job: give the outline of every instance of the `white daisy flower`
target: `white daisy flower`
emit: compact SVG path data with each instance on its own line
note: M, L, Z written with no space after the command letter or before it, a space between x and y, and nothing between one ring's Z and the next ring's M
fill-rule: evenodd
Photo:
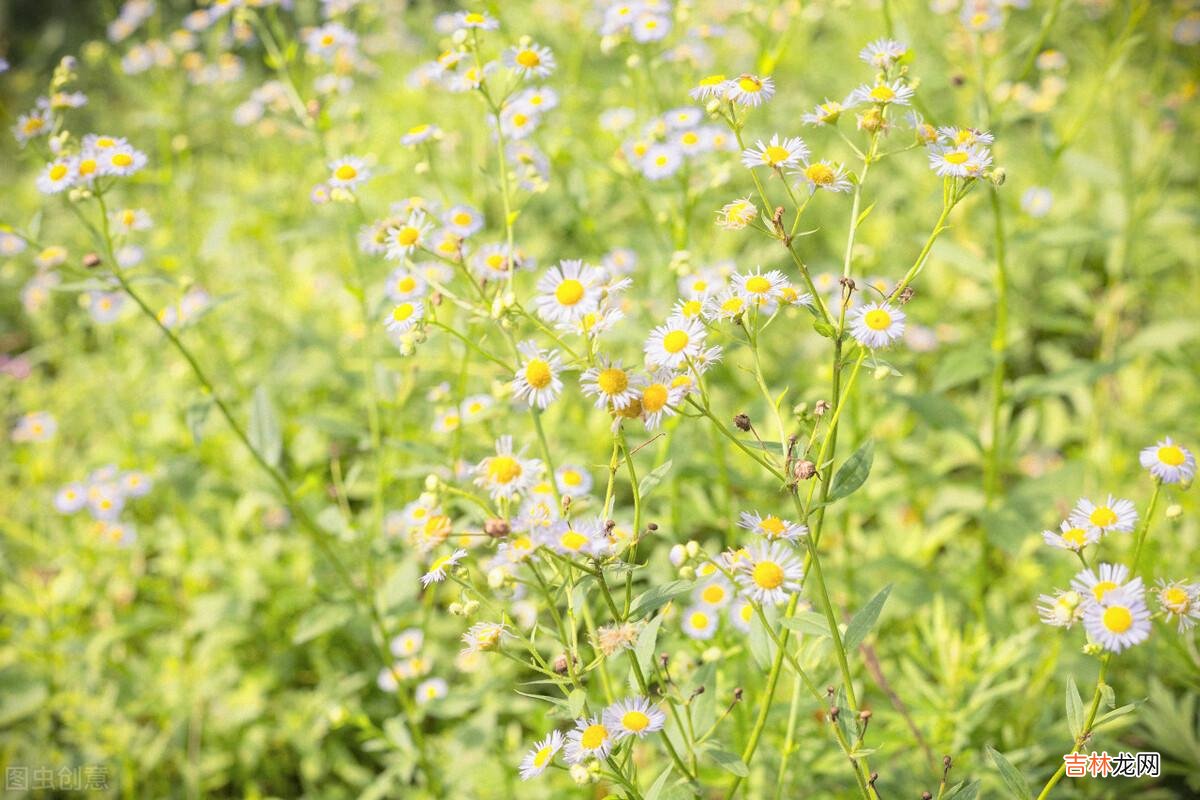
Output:
M1046 544L1056 547L1078 552L1088 545L1098 542L1101 537L1101 532L1096 528L1090 525L1078 526L1069 521L1063 521L1060 526L1060 531L1047 530L1043 532L1043 538Z
M1041 218L1047 216L1052 209L1054 200L1052 191L1045 187L1031 187L1021 195L1020 206L1025 213L1034 218Z
M532 340L519 344L518 349L524 359L517 369L512 382L513 393L515 398L544 410L560 395L563 385L559 375L563 365L558 351L541 350Z
M401 260L426 243L431 226L427 221L424 211L416 209L409 215L408 219L388 229L386 240L386 258L393 260Z
M398 658L402 658L414 656L419 653L423 645L424 639L423 631L418 628L409 628L400 633L392 639L389 646L392 654Z
M734 590L728 580L722 575L716 575L697 587L692 594L693 600L696 605L707 609L719 609L728 604L734 597Z
M389 693L393 693L397 691L399 687L399 678L396 666L382 668L378 673L376 680L376 684L380 690Z
M595 408L624 409L637 399L639 388L629 372L623 368L620 361L613 362L601 357L597 366L589 368L581 377L580 381L582 389L586 395L595 397Z
M460 411L464 422L475 422L481 418L494 406L495 402L493 398L488 395L479 394L469 396L463 399L460 405Z
M566 556L584 555L600 558L608 554L612 548L605 532L604 524L598 517L578 520L559 521L537 532L534 537L538 543Z
M777 302L782 298L782 290L787 284L786 276L778 270L773 270L764 274L759 271L748 274L737 273L732 276L731 281L733 288L745 301L748 306L768 308Z
M329 167L331 173L327 183L331 186L348 189L352 189L369 178L371 174L362 158L351 156L346 156L330 162Z
M54 503L56 509L59 513L68 514L74 513L82 509L87 503L86 487L79 483L70 483L59 489L55 496Z
M634 20L631 30L633 39L637 42L642 44L655 41L660 41L668 35L672 26L670 17L654 14L642 14Z
M146 165L147 159L145 154L128 145L122 144L105 151L98 161L97 174L124 177L133 174Z
M1182 633L1194 627L1200 618L1200 583L1189 583L1181 580L1171 581L1159 579L1155 595L1168 621L1173 617L1178 617L1178 631Z
M976 177L992 163L991 153L984 148L973 146L952 147L941 145L933 145L928 148L928 153L930 168L941 177Z
M562 465L555 472L554 477L558 490L561 495L577 498L585 496L589 493L593 485L593 477L582 467L571 465Z
M452 432L461 428L462 422L462 417L457 409L448 409L440 412L436 414L432 427L434 432L443 434Z
M394 302L419 299L426 294L427 288L425 280L419 275L401 266L390 273L385 284L385 291L388 298Z
M727 91L728 98L734 103L745 106L756 107L770 100L775 92L774 80L770 77L760 77L748 73L744 73L730 81Z
M550 48L531 42L527 44L513 46L504 52L503 63L508 67L524 78L549 76L556 68L555 58Z
M632 735L642 739L647 734L661 730L665 723L665 714L645 697L634 697L615 702L604 710L602 717L604 726L612 732L617 742Z
M464 11L456 14L455 19L456 25L461 29L495 30L499 28L499 22L487 14L482 12L470 12Z
M442 214L442 220L448 229L460 238L468 238L484 227L484 216L477 210L469 206L460 204L449 208Z
M873 85L865 84L854 90L843 103L843 107L850 108L865 104L886 105L890 104L899 105L909 105L914 91L901 80L889 81L879 81Z
M538 743L525 755L520 764L520 776L522 780L529 780L543 773L552 762L555 755L563 748L565 741L560 731L555 730Z
M730 82L724 74L714 74L702 78L694 88L690 90L689 95L692 99L701 102L711 99L724 99L730 87Z
M762 536L768 540L781 540L792 541L808 533L808 526L787 520L771 514L763 516L756 511L751 512L741 512L738 526Z
M356 47L358 39L355 34L337 22L331 22L309 31L305 43L311 53L327 61L332 61L339 50Z
M602 270L578 260L563 260L556 266L549 269L536 283L537 296L535 300L539 317L553 323L578 321L582 316L597 309L601 298L601 288L604 278Z
M719 210L717 222L718 227L728 230L742 230L758 218L758 210L753 202L747 197L738 199L726 204Z
M812 112L802 115L801 122L807 125L818 126L835 125L844 109L840 102L826 99L824 103L818 104Z
M133 470L121 473L118 479L119 488L126 496L136 498L145 496L150 492L153 486L153 482L149 476L139 471Z
M601 263L604 268L612 275L627 275L633 272L638 263L638 257L635 251L627 248L615 248L604 256Z
M425 574L421 576L420 580L422 587L427 587L432 583L439 583L444 581L449 573L467 554L466 550L460 548L455 550L451 554L438 557L430 564Z
M496 650L508 633L508 626L502 623L481 622L475 624L461 637L465 646L460 654L471 654Z
M755 615L753 605L745 599L739 599L727 608L727 615L730 623L739 631L743 633L749 633L752 626L752 621Z
M796 166L808 156L809 151L803 140L798 137L791 137L782 139L775 133L766 145L761 139L756 142L756 146L748 148L742 153L742 163L749 168L765 166L775 169Z
M515 96L512 104L534 114L542 114L558 106L559 98L555 90L546 86L532 87L524 90Z
M73 184L76 174L74 165L70 159L60 158L47 164L36 180L37 189L45 194L57 194L69 188Z
M476 484L487 489L493 498L507 497L524 492L541 478L543 468L541 460L523 458L520 452L513 452L512 436L501 436L495 443L496 454L483 459L474 469Z
M1133 532L1138 520L1138 515L1133 502L1126 499L1118 499L1109 494L1104 502L1097 504L1087 498L1081 498L1068 517L1069 521L1076 525L1085 526L1089 525L1098 529L1103 533L1115 532Z
M153 223L149 213L143 209L124 208L113 212L108 216L115 231L122 233L147 230L152 227Z
M424 123L411 127L401 138L401 144L408 146L414 146L425 142L440 135L442 130L437 126L433 124Z
M703 348L707 330L699 320L680 317L673 317L664 324L653 328L644 345L644 351L647 364L662 367L678 368L690 358L695 357Z
M1197 465L1194 455L1187 449L1167 437L1154 445L1146 447L1140 452L1139 459L1142 467L1151 472L1152 476L1163 483L1190 483L1195 476Z
M741 292L736 287L730 286L721 290L716 294L706 299L705 313L708 318L714 320L731 320L744 313L748 307L747 301Z
M640 388L636 404L640 407L640 415L647 430L653 430L659 427L664 416L676 416L676 408L683 400L686 390L673 384L674 375L669 371L663 370L649 380Z
M872 302L855 310L851 322L851 333L860 344L871 349L878 349L888 346L903 334L906 314L884 302Z
M1151 630L1150 613L1141 595L1133 593L1126 588L1117 588L1106 593L1102 602L1089 604L1084 612L1084 624L1089 637L1110 652L1118 653L1147 639Z
M419 300L406 300L396 304L385 320L385 327L389 333L396 334L406 333L414 328L423 318L425 310L424 304Z
M790 594L800 591L803 574L803 564L788 547L778 542L759 542L747 549L748 557L738 562L736 566L738 582L745 594L760 604L779 604L785 602Z
M994 135L987 131L969 128L962 128L951 126L941 126L936 129L938 140L941 144L956 147L971 147L979 145L990 145L994 143L995 139Z
M866 45L859 53L859 60L878 69L885 70L889 68L906 55L908 51L908 46L891 39L881 38Z
M1069 628L1078 622L1082 620L1086 605L1082 596L1074 590L1067 591L1057 590L1053 595L1039 594L1037 610L1042 623L1055 627Z
M448 686L446 681L442 678L434 677L421 682L416 687L414 691L415 702L419 705L424 705L433 701L446 697L448 693Z
M563 758L570 764L579 764L590 758L604 761L613 746L614 738L608 727L602 723L599 716L577 720L575 728L567 734L567 741Z
M1145 591L1140 577L1129 578L1129 569L1123 564L1101 563L1096 571L1089 568L1079 571L1071 582L1072 589L1081 595L1085 604L1102 603L1110 591L1120 588L1133 595L1140 597Z
M90 512L95 519L106 521L113 521L118 517L125 505L125 498L116 483L106 483L91 484L87 490L87 504Z
M648 148L645 155L640 162L641 169L646 178L653 180L662 180L675 174L683 162L683 151L674 144L667 143L653 144Z
M52 130L47 114L40 110L33 110L26 114L19 115L17 121L12 130L17 141L22 147L33 138L49 134Z
M513 105L506 108L500 114L500 124L504 135L511 140L519 140L526 137L536 130L540 121L540 115L525 107Z
M832 192L848 192L853 188L844 166L825 160L806 162L803 168L790 173L794 176L800 177L812 192L823 189Z

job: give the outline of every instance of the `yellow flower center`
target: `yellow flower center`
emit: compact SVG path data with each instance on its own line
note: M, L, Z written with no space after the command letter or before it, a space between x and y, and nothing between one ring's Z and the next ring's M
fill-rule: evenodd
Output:
M522 467L518 460L509 455L498 455L490 459L487 468L487 475L493 482L504 484L510 483L522 474Z
M395 236L396 241L402 246L409 247L416 244L420 236L420 231L416 227L410 226L406 226L398 230Z
M51 180L57 181L65 177L68 172L68 166L61 164L54 164L49 171L49 176Z
M130 166L133 162L133 158L129 153L119 152L112 157L111 162L114 166L121 167L125 167Z
M785 529L785 525L781 519L772 515L762 519L759 526L763 533L770 538L781 536Z
M822 163L813 163L805 169L805 174L808 179L815 184L822 185L828 185L834 181L835 174L833 169L827 165Z
M485 18L483 14L475 12L472 12L465 15L465 22L472 24L481 24L485 22Z
M888 102L894 99L896 95L894 90L890 87L886 85L878 85L871 90L870 97L877 102Z
M405 322L413 315L415 308L411 303L405 303L397 306L393 309L392 316L396 322Z
M637 732L644 730L650 723L650 719L645 713L636 710L632 710L626 712L622 717L622 725L625 729Z
M736 313L742 311L743 303L741 297L733 296L726 300L721 305L721 311L728 313Z
M704 629L708 624L709 619L707 614L700 612L693 612L689 618L689 624L696 629Z
M1081 548L1086 544L1087 538L1086 531L1081 528L1072 528L1062 533L1062 539L1072 547L1077 549Z
M706 77L701 80L698 85L702 87L707 87L719 85L725 82L726 78L724 74L715 74Z
M515 60L521 67L532 68L541 65L541 59L538 53L533 50L522 50L516 55Z
M1090 522L1095 526L1101 528L1107 527L1112 525L1118 521L1118 516L1112 509L1106 506L1100 506L1093 510L1089 517Z
M41 118L34 117L27 120L24 125L23 128L24 133L28 135L35 133L43 127L45 123Z
M561 476L563 483L569 486L579 486L584 481L580 473L574 470L565 470Z
M682 135L681 140L684 145L696 145L699 141L699 135L693 131L688 131Z
M358 173L357 169L353 166L349 164L341 164L335 171L335 177L340 180L347 181L352 180L357 177Z
M1097 602L1101 602L1108 592L1118 588L1116 583L1111 581L1101 581L1093 586L1092 590L1094 597Z
M525 366L525 378L528 384L536 389L540 389L544 388L550 384L552 379L552 373L549 365L546 361L539 359L533 359Z
M748 279L745 284L746 291L756 294L762 294L768 292L772 286L768 279L760 275L756 275Z
M95 159L90 158L79 161L78 171L81 176L86 176L95 173L97 166Z
M597 382L598 386L603 393L610 396L619 394L625 391L628 386L628 378L624 370L612 366L601 371L597 377Z
M951 164L960 165L966 162L968 158L968 153L961 151L954 151L944 155L944 160Z
M433 573L442 569L450 562L451 558L450 556L442 556L438 558L430 565L429 572Z
M1186 459L1186 455L1180 447L1173 445L1169 445L1158 448L1157 455L1159 461L1169 466L1177 467L1185 463Z
M1103 624L1109 630L1115 633L1124 633L1133 625L1133 618L1131 612L1126 607L1120 606L1113 606L1105 609L1103 616Z
M102 149L107 149L115 146L116 142L112 137L101 137L95 140L95 146Z
M551 746L546 746L537 751L534 757L533 762L534 766L542 769L549 760L553 752Z
M669 353L673 354L678 353L688 346L690 338L687 332L682 330L673 330L666 334L663 339L663 347Z
M409 135L419 135L427 131L431 127L427 124L422 124L413 127L408 130Z
M494 271L499 271L505 268L506 259L501 254L491 254L486 259L487 266Z
M602 724L591 724L583 732L581 738L581 744L584 749L589 750L594 750L600 747L608 737L608 731Z
M584 547L588 542L587 537L574 530L569 530L560 537L560 545L565 549L571 551L577 551Z
M773 165L781 163L785 161L790 157L790 153L786 148L776 145L771 145L766 147L763 153L763 160L767 163Z
M667 387L660 383L656 383L646 387L642 394L641 403L643 410L648 413L654 413L662 409L667 403L669 396Z
M874 309L865 313L864 320L866 326L872 330L879 331L887 329L892 324L891 316L885 309Z
M725 597L725 589L719 584L713 584L706 587L702 592L701 597L706 603L713 604L721 602Z
M472 221L472 217L469 213L463 212L458 212L453 216L452 220L455 225L462 227L468 226Z
M762 561L755 565L753 569L752 578L756 585L762 588L770 590L776 589L783 583L785 575L783 570L777 563L769 561Z
M751 76L744 76L738 79L738 85L741 90L748 93L758 93L762 88L762 82Z
M567 278L562 281L555 290L555 296L557 301L562 305L569 306L573 306L580 302L584 296L585 292L585 288L580 281L572 278Z
M1189 597L1186 591L1181 588L1176 586L1172 586L1163 591L1162 598L1164 605L1177 608L1186 608L1189 604Z
M407 293L413 291L416 287L416 282L414 277L407 275L400 278L396 283L396 288L398 292Z
M672 388L689 387L692 385L692 378L688 375L679 375L672 379L671 386Z

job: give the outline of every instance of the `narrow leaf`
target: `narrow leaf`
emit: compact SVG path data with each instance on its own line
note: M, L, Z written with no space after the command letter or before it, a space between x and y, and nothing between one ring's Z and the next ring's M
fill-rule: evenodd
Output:
M842 465L834 476L827 502L832 502L848 496L860 488L867 478L870 472L873 460L873 440L867 439Z
M1075 682L1073 676L1068 676L1065 699L1067 717L1070 730L1073 737L1077 739L1081 734L1083 727L1083 703Z
M892 585L888 584L873 597L852 619L847 628L844 639L844 646L847 651L857 648L872 630L890 593Z
M253 447L270 466L278 466L282 453L282 437L279 421L269 395L264 386L260 386L254 391L248 436Z
M749 771L748 767L738 755L722 749L713 748L708 750L708 755L720 766L727 771L739 777L745 778L749 775Z
M668 460L648 473L641 478L638 485L638 492L640 497L644 499L651 490L662 482L672 467L672 461Z
M1031 800L1031 795L1029 787L1021 773L1009 762L1007 758L989 745L984 748L997 768L1004 783L1012 796L1024 800Z

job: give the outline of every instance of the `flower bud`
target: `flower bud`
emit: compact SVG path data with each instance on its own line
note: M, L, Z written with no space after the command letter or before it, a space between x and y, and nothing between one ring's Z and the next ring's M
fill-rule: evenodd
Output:
M689 558L694 558L700 553L700 546L698 542L691 540L686 545L686 550Z
M680 544L675 544L670 548L669 555L669 559L674 567L678 567L682 565L687 558L686 548Z

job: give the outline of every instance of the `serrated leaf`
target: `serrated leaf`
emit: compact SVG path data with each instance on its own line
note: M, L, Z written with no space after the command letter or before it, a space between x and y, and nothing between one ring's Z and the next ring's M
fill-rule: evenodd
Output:
M734 775L743 778L748 777L749 773L748 767L737 754L719 748L709 748L707 753L711 759L724 769Z
M1033 800L1027 783L1021 774L1004 755L988 744L984 749L1000 773L1001 778L1011 795L1022 800Z
M827 501L829 503L847 497L861 487L869 475L873 461L873 452L874 448L873 439L868 439L846 460L834 476Z
M889 583L873 597L851 620L848 626L843 641L844 647L848 652L858 647L871 631L875 625L893 586Z
M1083 729L1083 704L1073 676L1068 675L1065 700L1068 723L1073 738L1078 739Z
M255 390L252 400L250 423L247 434L252 446L270 466L278 466L282 453L282 435L276 411L266 388L260 385Z
M672 466L672 460L668 460L645 475L639 480L638 491L640 497L644 499L653 488L660 484L669 472Z

